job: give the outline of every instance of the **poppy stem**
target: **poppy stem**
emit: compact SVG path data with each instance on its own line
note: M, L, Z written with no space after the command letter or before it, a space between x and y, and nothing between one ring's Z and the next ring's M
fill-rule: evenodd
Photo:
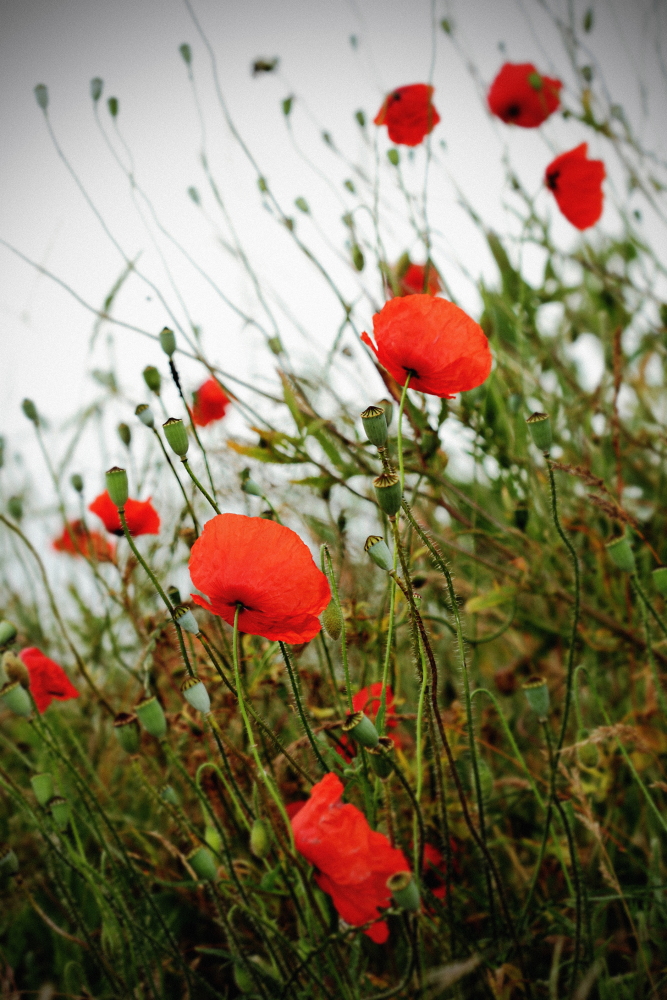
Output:
M375 723L380 735L385 735L386 694L391 657L395 616L396 581L395 577L398 556L396 547L394 547L393 560L393 574L390 585L390 601L386 644L379 709Z
M659 676L653 650L649 620L647 610L650 606L650 603L646 597L637 579L636 573L630 576L630 583L640 595L642 616L646 639L646 646L652 678L656 696L662 717L667 719L667 700Z
M404 487L404 464L403 451L402 428L402 421L403 413L407 396L407 392L412 374L408 373L402 390L398 413L397 436L397 446L399 466L399 474L401 493Z
M279 645L286 665L300 718L304 729L314 753L321 766L327 774L331 770L326 763L323 758L318 747L304 711L299 690L299 684L294 672L288 652L285 643L280 640Z
M156 427L153 427L153 431L158 441L163 454L177 481L184 498L187 507L192 519L196 537L199 537L199 526L192 506L185 490L185 488L166 449L163 441Z
M323 567L329 582L334 602L340 616L341 626L341 652L345 678L346 690L346 694L348 705L348 711L352 714L354 710L352 698L347 648L345 620L342 609L331 556L327 544L321 545L321 552Z
M170 371L174 382L187 412L194 437L202 453L213 495L215 496L215 488L207 457L206 451L198 435L192 412L185 398L181 384L179 374L174 362L173 357L170 357L169 362Z
M182 456L181 461L191 479L197 488L206 499L214 510L217 515L222 514L216 502L210 495L203 486L192 471L192 470L186 456Z

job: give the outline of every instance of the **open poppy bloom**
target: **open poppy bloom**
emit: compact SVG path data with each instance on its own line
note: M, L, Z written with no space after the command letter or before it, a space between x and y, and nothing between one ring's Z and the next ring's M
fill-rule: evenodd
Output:
M150 497L147 501L140 501L128 498L124 507L125 517L129 532L133 536L145 534L158 534L160 529L160 519L158 513L152 505ZM100 518L108 531L119 536L124 535L117 508L111 499L109 493L106 491L101 494L89 505L88 509Z
M418 146L440 121L440 117L432 102L434 87L424 84L414 84L400 87L389 93L373 122L377 125L387 125L389 139L394 143L410 146Z
M386 884L388 878L395 873L411 871L402 851L392 847L386 836L371 829L363 813L353 805L342 803L343 786L336 774L330 772L312 787L310 798L292 820L295 844L300 853L318 869L315 879L320 889L329 894L339 915L350 925L359 926L380 916L378 907L388 907L392 900ZM389 930L385 921L377 921L364 932L376 943L381 944L388 940Z
M69 523L58 538L54 540L53 546L56 551L64 552L75 557L83 556L98 562L112 562L114 557L114 550L103 536L97 532L88 530L82 520L76 520Z
M438 273L433 265L429 263L428 265L412 264L411 263L399 281L402 295L423 294L436 295L442 290ZM426 273L428 267L428 276Z
M583 143L572 150L560 155L546 168L545 183L555 196L560 212L580 231L592 226L599 220L603 209L602 182L606 175L603 161L587 159L588 143Z
M40 713L44 712L54 699L59 700L67 700L79 697L79 692L69 679L63 668L44 654L36 647L29 647L20 651L19 655L27 670L30 678L30 692Z
M271 640L297 644L309 641L321 630L319 616L331 599L327 577L316 567L309 549L293 530L276 522L258 517L224 513L209 520L191 550L189 568L192 581L210 600L192 594L195 602L233 625L237 606L241 607L238 619L238 630Z
M230 401L228 397L215 379L211 378L202 384L194 394L194 404L192 410L192 418L195 425L200 426L205 426L224 417L225 413Z
M532 63L513 64L505 63L492 83L487 96L488 105L492 113L508 124L514 124L526 128L534 128L539 126L559 107L562 84L560 80L540 75Z
M373 316L374 344L365 331L360 337L374 352L379 362L401 386L410 374L410 388L439 397L450 398L458 392L472 389L484 382L491 370L492 359L487 340L480 326L461 309L451 302L429 295L415 294L390 300Z
M381 700L382 682L376 682L357 692L352 699L354 713L361 711L374 723L380 708ZM386 689L385 708L385 723L387 734L396 745L400 745L400 738L389 731L399 726L395 714L395 704L393 692L389 684ZM340 745L336 746L335 750L349 762L353 759L353 755L346 749L350 741L346 734L342 734L340 738Z

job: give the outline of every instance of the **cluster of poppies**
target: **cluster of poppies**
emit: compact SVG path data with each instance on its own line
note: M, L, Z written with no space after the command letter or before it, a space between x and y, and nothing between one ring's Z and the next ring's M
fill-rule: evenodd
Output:
M487 96L489 110L504 122L524 128L538 128L560 105L561 81L540 74L532 63L505 63L492 83ZM587 159L587 143L583 143L557 157L547 166L544 177L546 186L553 193L561 213L580 231L595 225L602 213L603 203L602 182L606 176L603 161ZM441 119L432 102L434 87L424 84L413 84L397 88L387 96L374 121L376 125L386 125L391 142L409 146L419 145Z

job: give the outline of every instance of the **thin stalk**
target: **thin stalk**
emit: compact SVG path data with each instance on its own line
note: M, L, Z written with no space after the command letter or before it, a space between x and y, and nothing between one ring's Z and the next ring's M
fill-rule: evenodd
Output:
M644 597L643 593L638 586L636 575L631 575L630 580L631 584L641 596L640 604L646 639L646 645L650 668L656 695L661 714L663 719L667 718L667 698L663 689L657 669L654 655L650 628L650 624L647 612L648 604Z
M342 625L341 630L341 653L344 671L346 687L346 694L348 705L348 711L352 714L354 710L352 700L351 685L347 649L345 620L342 609L331 556L327 545L323 544L321 548L321 557L330 586L334 602L339 613Z
M206 499L214 510L218 516L221 512L220 509L215 501L203 486L193 472L188 461L186 456L182 456L181 461L186 470L196 487Z
M185 398L181 384L178 371L172 357L170 357L169 362L170 371L174 382L187 412L194 437L202 453L212 492L215 498L215 488L207 457L206 451L198 435L192 412Z
M176 469L166 448L157 428L154 426L152 429L157 439L164 456L180 488L186 505L191 516L196 537L199 537L199 527L194 510L187 495L185 488L177 473Z
M381 736L385 734L386 694L391 657L395 619L396 580L392 577L390 584L390 598L387 637L385 655L383 668L380 704L376 720L376 727ZM398 555L396 547L394 547L393 560L393 573L396 573Z
M404 461L403 452L402 429L402 418L408 389L411 377L411 373L407 373L407 377L402 390L398 413L397 434L397 445L399 465L399 475L401 490L403 492L404 484Z
M318 761L327 774L331 770L324 760L321 754L304 711L299 689L299 683L292 666L288 651L284 642L280 641L279 643L281 651L289 676L299 715L312 749Z

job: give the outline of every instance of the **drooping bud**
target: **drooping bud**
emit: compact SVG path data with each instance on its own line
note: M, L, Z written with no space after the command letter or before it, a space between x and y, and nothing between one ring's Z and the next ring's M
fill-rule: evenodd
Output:
M69 824L70 814L68 801L62 796L55 796L49 801L48 806L49 810L56 825L61 831L66 829Z
M394 473L384 472L373 481L374 487L378 504L383 511L389 516L395 516L400 510L402 498L402 492L399 477Z
M126 423L122 422L118 424L117 430L119 437L124 445L129 448L131 443L131 431L129 426Z
M100 98L102 93L103 87L103 81L100 77L96 77L90 80L90 92L92 100L96 103Z
M25 416L37 427L39 423L39 416L34 402L28 398L24 398L21 405Z
M607 551L614 564L622 571L632 574L636 572L636 568L634 556L628 536L626 533L606 544Z
M11 643L16 638L17 630L13 623L6 620L0 620L0 649L2 649Z
M30 688L30 675L22 659L10 651L3 653L2 662L2 671L9 682L19 682L26 691Z
M267 343L269 348L275 356L279 356L284 350L282 343L279 336L275 336L268 339Z
M162 707L155 696L151 696L141 701L135 708L136 713L143 727L148 733L156 738L160 739L164 737L167 731L167 722Z
M23 514L23 500L21 496L13 496L8 499L7 508L10 515L15 520L19 522L22 520Z
M74 473L70 478L70 482L73 489L80 494L83 492L84 482L82 477L79 473Z
M261 859L267 856L271 847L269 831L266 822L261 819L255 819L252 826L250 834L250 849L253 855Z
M187 860L199 879L210 881L216 880L217 875L217 867L214 859L210 851L202 845L193 850L187 857Z
M364 546L364 550L377 565L386 572L391 572L393 569L393 563L390 551L384 539L380 536L369 536L366 541Z
M352 713L347 716L346 721L342 728L344 732L348 733L354 740L362 746L368 748L375 748L378 744L379 740L379 736L376 728L372 721L366 716L364 712L360 711Z
M42 111L46 112L48 105L48 90L45 84L39 84L34 87L34 92L38 105Z
M40 806L46 806L54 796L55 790L53 777L50 773L47 772L35 775L29 780L36 798Z
M120 745L125 752L129 754L135 754L139 751L141 735L140 730L139 721L136 714L132 713L121 712L116 715L113 725L115 735Z
M107 491L111 500L117 508L123 508L128 499L129 493L128 479L126 470L119 467L114 467L106 472L106 483Z
M321 616L321 623L328 636L334 641L338 641L342 633L343 619L340 609L333 599L332 599L323 612Z
M178 807L180 804L180 800L173 786L168 784L163 786L159 793L161 799L168 804L174 807Z
M152 411L148 404L139 404L135 410L135 414L144 425L152 429L155 425L154 416Z
M32 703L29 694L22 686L19 681L10 681L3 686L0 690L0 697L6 707L16 714L25 718L29 717L32 712Z
M211 709L211 704L209 695L206 688L201 680L195 677L188 677L183 683L181 687L181 692L187 702L196 710L205 715L209 714Z
M7 843L0 846L0 875L7 876L12 876L17 874L19 870L19 864L18 859L13 849Z
M552 443L552 431L550 418L548 414L540 412L535 412L527 418L527 422L531 435L536 446L539 450L545 454L549 453Z
M385 412L381 406L375 405L371 405L365 410L361 414L364 430L369 441L377 447L382 448L386 444L388 436L388 430Z
M653 582L656 589L662 596L667 596L667 567L659 567L653 571L652 576Z
M165 326L162 330L159 335L160 344L165 354L166 354L171 358L176 349L176 343L174 331Z
M171 417L163 425L163 429L168 442L174 453L183 458L187 454L189 443L186 429L182 419Z
M108 99L107 104L109 112L112 118L116 118L118 114L119 108L119 102L117 98L113 96Z
M418 888L411 872L404 871L393 874L387 880L386 885L391 893L396 905L402 909L412 912L418 911L420 907L420 898Z
M182 605L174 608L173 615L174 620L181 628L194 635L198 635L200 631L197 621L191 609Z
M540 721L546 719L549 713L550 705L549 693L546 680L540 676L535 676L528 679L522 686L528 703L530 707L535 713Z
M398 166L400 158L399 156L399 152L396 148L392 148L387 151L387 157L390 163L394 166Z
M247 494L262 497L264 496L263 492L260 487L251 477L249 468L244 468L241 473L241 490Z
M369 749L369 755L371 766L376 775L382 779L388 778L394 769L394 764L392 759L392 755L394 750L394 744L390 737L384 736L379 737L378 744L375 748Z

